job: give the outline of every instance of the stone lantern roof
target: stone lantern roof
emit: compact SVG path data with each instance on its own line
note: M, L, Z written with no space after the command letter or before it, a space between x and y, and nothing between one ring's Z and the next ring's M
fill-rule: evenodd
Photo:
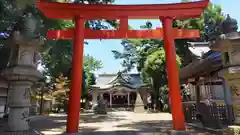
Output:
M225 34L235 32L237 32L238 27L237 23L238 24L236 19L231 18L230 15L227 15L227 17L222 23L222 28L221 28L223 33Z
M216 39L211 41L210 43L211 49L214 49L212 50L222 52L227 51L227 47L228 49L230 44L234 44L234 42L238 42L239 39L240 41L240 34L237 30L238 28L237 24L238 24L236 19L231 18L228 14L227 17L224 21L223 20L221 27L221 31L224 33L222 34Z

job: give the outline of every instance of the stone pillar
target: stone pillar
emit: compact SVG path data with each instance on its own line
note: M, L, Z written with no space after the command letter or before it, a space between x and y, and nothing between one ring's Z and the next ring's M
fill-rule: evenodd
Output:
M230 87L230 89L232 93L231 97L232 99L233 109L235 117L234 123L236 124L240 124L240 101L239 103L240 99L240 84L239 86L240 79L236 79L232 81L228 81L228 83ZM240 78L240 74L238 75L239 77L237 78Z
M12 134L22 134L22 132L25 132L29 130L28 120L29 114L29 109L31 106L30 100L31 96L31 93L30 93L32 85L35 83L42 77L40 72L37 69L37 63L39 59L38 50L40 46L42 43L40 40L36 39L30 39L26 38L17 32L13 34L15 36L11 38L12 47L12 52L10 60L9 67L5 70L3 72L4 75L8 81L11 88L9 95L9 101L8 105L10 109L9 114L7 128L6 130L10 132L16 132Z
M38 99L36 99L32 97L31 102L30 116L31 115L37 115L38 113L39 104Z
M227 107L227 112L228 116L229 124L232 124L234 118L233 117L233 113L232 100L232 96L231 91L228 85L226 80L223 78L221 78L223 83L223 86L224 90L223 88L224 94L224 100Z

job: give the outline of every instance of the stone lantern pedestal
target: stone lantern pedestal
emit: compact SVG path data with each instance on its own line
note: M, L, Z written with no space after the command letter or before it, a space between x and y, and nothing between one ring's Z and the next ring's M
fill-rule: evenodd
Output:
M10 68L5 71L5 75L9 82L11 88L10 89L8 107L10 108L8 120L8 125L7 130L12 131L22 131L27 130L29 129L28 122L29 113L29 109L31 106L30 100L31 92L30 94L31 88L31 86L41 77L39 72L34 68L27 67L21 66L15 66L17 67Z
M232 19L228 16L225 21L224 20L222 25L223 33L225 34L220 35L219 38L212 42L211 48L215 51L217 51L221 52L222 62L223 67L221 71L219 71L218 75L223 78L224 78L229 88L231 95L232 106L234 111L235 116L235 120L234 123L236 124L240 124L240 34L237 30L237 24L236 20ZM232 114L230 113L232 109L228 109L228 113ZM232 119L234 118L229 118Z

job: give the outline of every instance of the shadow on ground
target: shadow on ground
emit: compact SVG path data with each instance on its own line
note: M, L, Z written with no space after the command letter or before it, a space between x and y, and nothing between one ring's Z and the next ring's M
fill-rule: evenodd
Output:
M106 122L117 121L126 119L125 116L126 115L117 115L117 116L113 114L110 113L106 115L103 115L89 114L79 116L82 118L80 118L82 123L89 123L102 122Z
M172 128L172 123L173 122L165 120L167 121L146 121L136 122L129 124L118 125L117 127L121 130L113 131L97 131L87 132L81 131L81 135L169 135ZM127 130L122 130L123 129L129 129Z
M126 131L122 130L124 131L103 131L93 132L85 133L87 132L83 133L79 133L82 135L170 135L170 133L158 133L150 131Z
M170 133L172 129L172 121L170 120L153 120L149 121L144 121L136 122L129 124L125 124L117 126L117 127L121 129L116 131L93 131L89 132L81 131L81 135L170 135ZM198 131L191 127L187 127L187 129L186 131L192 135L196 135L200 133L203 133L200 135L205 135L205 133L203 132ZM122 130L123 129L121 128L126 129L131 129L129 130Z
M47 116L44 118L32 121L29 123L31 128L32 129L39 133L43 131L62 132L66 131L67 117L65 116ZM88 114L82 114L80 117L80 123L93 123L104 122L108 122L115 121L124 120L124 115L122 115L122 117L118 115L118 116L111 114L104 115ZM81 126L79 130L82 132L92 132L96 130L97 130L97 128L89 127L83 127Z

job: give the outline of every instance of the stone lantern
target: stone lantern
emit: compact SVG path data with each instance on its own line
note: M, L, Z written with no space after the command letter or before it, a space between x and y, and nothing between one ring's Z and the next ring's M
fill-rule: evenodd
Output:
M224 78L229 88L227 92L228 92L230 96L229 100L231 100L233 109L234 109L235 119L234 123L236 124L240 124L240 73L240 33L236 31L238 30L237 24L237 20L233 19L228 15L226 19L223 21L222 26L222 30L223 34L222 34L215 40L211 42L211 47L214 51L218 51L221 53L222 59L222 63L223 67L221 71L219 71L218 76Z
M28 119L29 117L29 109L31 106L30 100L31 96L30 92L32 87L38 80L42 78L42 74L37 70L37 65L40 58L39 53L40 48L43 43L43 40L39 38L35 35L37 24L35 19L31 13L24 16L19 24L19 30L17 29L12 32L10 38L9 36L8 42L11 47L11 54L7 68L2 72L4 77L6 78L9 84L9 91L8 96L9 100L8 103L9 111L8 124L6 124L6 133L3 135L12 134L27 134L29 131Z

